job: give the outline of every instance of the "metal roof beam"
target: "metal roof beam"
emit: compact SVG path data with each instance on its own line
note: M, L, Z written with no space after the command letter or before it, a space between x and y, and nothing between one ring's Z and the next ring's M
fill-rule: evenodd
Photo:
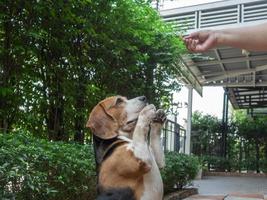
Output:
M245 57L241 57L233 58L223 59L219 61L218 60L210 61L203 61L197 62L195 63L199 66L208 66L217 65L222 63L224 64L237 62L254 61L263 60L267 60L267 55L259 55L261 56Z
M236 98L236 100L244 100L245 98L245 96L251 96L252 99L267 99L267 95L266 97L260 97L259 95L251 94L249 95L238 95Z
M251 91L245 91L247 92L243 91L244 92L238 91L240 92L234 92L237 94L241 97L244 96L250 95L259 96L263 96L267 95L267 91L263 92L265 91L261 91L258 89L259 90L255 90L258 88L254 88L254 91L249 92ZM245 94L243 93L245 92L246 93Z
M248 58L249 58L250 52L244 49L242 49L242 54L246 56ZM247 60L246 62L248 70L249 69L251 69L251 65L250 60Z
M235 92L241 93L248 92L252 91L256 93L257 92L259 91L255 91L255 88L253 87L248 88L242 87L244 88L235 88ZM265 87L261 87L257 89L262 92L267 92L267 88Z
M266 101L264 105L242 105L242 103L239 107L240 109L251 108L261 108L265 107L263 108L267 107L267 103Z
M250 102L260 102L267 101L267 98L262 99L250 97L249 101L244 99L237 99L237 102L241 102L239 103L245 102L243 103Z
M236 96L234 92L233 88L227 88L228 90L228 95L229 99L231 102L234 108L237 109L239 108L239 105L236 100Z
M252 72L252 77L254 85L253 85L255 88L256 80L256 71ZM262 71L262 70L261 69L261 71Z
M234 74L232 73L237 74L247 74L252 73L256 71L256 72L260 71L267 70L266 66L267 66L267 65L262 65L263 66L259 66L255 68L249 69L239 70L235 70L229 71L231 70L226 71L225 74ZM198 75L201 76L220 76L225 72L216 72L212 73L205 73Z
M202 96L202 86L199 82L195 76L191 71L187 65L188 64L184 61L182 57L180 57L181 61L177 60L174 64L174 67L177 71L177 79L181 81L185 84L190 85L192 85L197 92Z
M206 78L203 82L203 83L208 82L218 81L221 80L229 78L236 77L240 75L243 75L251 73L251 72L245 70L245 71L237 73L233 72L234 73L228 73L227 71L225 75L222 75L210 78Z
M231 83L227 82L221 83L217 82L219 83L215 82L217 83L206 83L202 85L207 86L216 86L231 87L252 87L250 86L254 83L250 82L242 83L243 82L239 83ZM256 87L260 87L267 86L267 81L264 81L260 83L256 83L255 86Z
M226 70L225 75L221 75L214 77L210 78L206 78L204 82L209 82L221 80L228 78L234 77L247 74L252 73L254 74L254 78L252 79L255 79L255 73L259 71L267 70L267 65L264 65L257 67L253 69L239 70L227 71ZM257 80L253 80L254 82ZM254 85L253 85L254 87L256 86Z
M218 60L221 61L222 60L219 52L218 49L214 49L215 54ZM220 63L220 66L223 72L225 72L226 71L223 63Z
M262 96L266 96L267 98L267 92L263 92L259 93L259 90L257 90L253 91L249 92L249 91L246 93L245 94L241 92L234 92L234 93L239 95L241 97L250 95L262 97ZM256 89L258 88L253 88Z

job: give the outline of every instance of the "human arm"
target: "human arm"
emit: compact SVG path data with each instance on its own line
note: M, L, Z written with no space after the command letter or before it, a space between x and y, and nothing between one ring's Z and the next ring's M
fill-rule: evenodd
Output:
M267 22L259 25L251 26L247 27L233 28L218 30L203 30L192 33L184 38L185 43L188 49L193 52L203 52L220 45L229 46L248 50L257 51L263 51L267 50Z

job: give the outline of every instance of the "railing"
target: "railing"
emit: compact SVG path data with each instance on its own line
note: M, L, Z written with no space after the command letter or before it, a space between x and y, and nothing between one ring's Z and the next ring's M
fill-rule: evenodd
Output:
M186 30L198 29L218 26L234 24L243 23L254 21L265 20L267 19L267 0L231 0L229 1L222 1L218 2L187 7L174 9L164 10L160 11L161 15L166 22L171 23L175 30L183 31Z
M186 131L177 123L173 121L169 120L167 120L162 131L162 136L161 140L163 147L164 151L176 151L182 153L186 152L185 151L185 136Z

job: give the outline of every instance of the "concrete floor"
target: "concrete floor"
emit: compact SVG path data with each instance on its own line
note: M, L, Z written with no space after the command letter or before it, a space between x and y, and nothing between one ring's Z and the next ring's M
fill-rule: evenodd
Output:
M245 193L243 194L254 193L267 194L267 177L234 177L212 176L209 176L205 177L201 180L197 180L193 182L193 186L199 189L199 194L203 194L207 195L212 194L218 194L225 195L231 193Z

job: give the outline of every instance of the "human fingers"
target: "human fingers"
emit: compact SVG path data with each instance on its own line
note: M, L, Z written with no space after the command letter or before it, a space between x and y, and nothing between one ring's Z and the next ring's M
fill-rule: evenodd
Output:
M190 50L189 47L190 49L190 44L191 40L190 42L191 39L184 39L184 42L187 49Z
M185 43L188 50L192 52L195 52L196 48L197 44L198 46L199 41L194 39L188 38L190 39L186 39Z
M192 40L190 44L190 50L194 52L196 48L197 44L197 40L193 39Z
M191 37L191 39L196 38L198 38L200 33L200 31L196 31L196 32L191 33L183 38L186 40L186 39L190 39Z
M186 48L190 51L194 50L193 49L193 45L192 42L193 44L193 39L190 38L185 40Z
M207 30L203 30L195 32L189 34L189 35L184 37L184 40L187 40L191 38L191 39L195 39L200 41L204 41L209 37L210 37L211 34L212 36L213 31Z
M215 31L201 31L203 32L199 33L199 37L197 38L193 38L189 37L186 39L184 40L186 41L185 43L189 51L194 52L204 52L210 49L215 47L217 44L218 43L216 33Z
M214 47L215 45L215 41L214 37L208 37L206 40L201 43L201 42L196 45L194 51L197 52L204 52Z
M198 52L200 48L202 52L202 50L201 43L205 41L206 40L208 36L206 32L207 31L196 31L198 32L194 32L190 34L189 35L184 37L183 40L188 50L192 52Z

